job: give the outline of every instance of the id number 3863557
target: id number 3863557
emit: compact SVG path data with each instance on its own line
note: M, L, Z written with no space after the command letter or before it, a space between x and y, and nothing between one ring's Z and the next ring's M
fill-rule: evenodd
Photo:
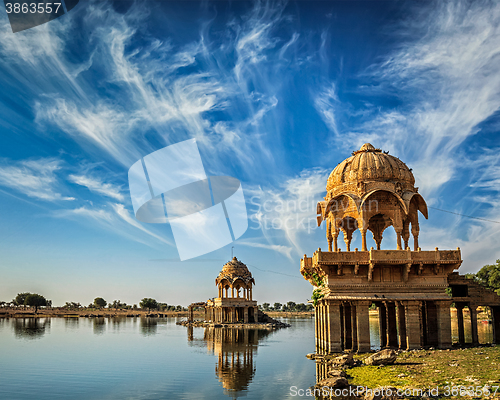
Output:
M38 3L32 2L34 3L6 3L6 11L8 14L13 13L17 14L22 13L26 14L31 13L31 14L40 13L46 13L50 14L53 13L57 14L60 7L62 3Z

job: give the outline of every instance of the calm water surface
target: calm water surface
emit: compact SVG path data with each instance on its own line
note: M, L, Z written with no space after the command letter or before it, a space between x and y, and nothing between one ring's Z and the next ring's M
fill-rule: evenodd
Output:
M316 383L316 369L314 361L305 358L305 354L314 352L314 320L310 318L281 319L293 327L275 331L214 328L188 328L176 325L177 318L44 318L6 319L0 318L0 400L36 400L70 399L74 400L141 399L146 400L169 399L224 399L244 397L248 399L294 399L290 392L290 386L306 389ZM378 318L370 318L370 335L373 349L379 348ZM491 325L479 323L478 327L480 342L491 341ZM470 340L470 330L466 326L466 339ZM456 327L452 324L453 332L456 337Z
M0 319L0 399L10 400L33 399L41 400L68 399L142 399L146 400L165 399L219 399L244 397L248 399L290 399L290 386L307 388L315 383L315 362L305 358L305 354L314 352L314 319L283 319L293 327L276 331L188 328L175 325L176 318L104 318L94 319L80 318L14 319Z

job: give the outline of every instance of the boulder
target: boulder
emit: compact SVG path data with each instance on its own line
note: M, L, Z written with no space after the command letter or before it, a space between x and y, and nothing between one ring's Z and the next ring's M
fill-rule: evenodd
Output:
M345 388L349 386L347 379L343 377L333 377L322 380L315 385L316 388L320 388L327 387L335 389L341 388Z
M347 375L344 370L340 369L330 369L327 374L328 377L338 377L347 378Z
M396 351L389 349L384 349L364 359L364 363L367 365L388 365L392 364L396 361L397 355Z
M329 365L335 367L350 367L354 366L354 362L353 355L352 353L348 353L341 356L335 358L329 361Z

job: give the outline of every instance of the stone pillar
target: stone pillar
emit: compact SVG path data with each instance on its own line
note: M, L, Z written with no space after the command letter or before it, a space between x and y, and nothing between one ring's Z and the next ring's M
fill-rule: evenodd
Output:
M354 351L358 349L358 338L357 323L357 319L356 302L351 302L351 317L352 337L352 350L355 350Z
M344 318L345 312L343 304L341 303L339 308L340 310L340 341L342 350L346 349L345 348L344 346L345 340L345 331Z
M471 324L472 344L475 346L479 344L478 336L477 319L477 305L473 304L469 304L470 314Z
M318 345L319 353L323 355L323 347L324 349L323 342L323 320L322 305L318 303Z
M244 311L243 318L244 323L248 323L249 322L248 315L248 307L244 307Z
M439 342L438 336L439 326L440 321L438 319L437 310L437 306L434 302L430 301L425 301L426 336L426 345L438 346Z
M339 234L340 229L335 227L332 234L333 238L333 251L336 252L338 251L338 246L337 242Z
M438 338L438 348L450 348L452 344L451 333L451 317L450 312L451 300L443 300L435 302L437 311ZM477 325L476 327L476 334L477 332Z
M406 339L406 325L405 308L400 301L397 304L397 316L398 328L399 344L399 348L403 350L405 350L407 346Z
M385 304L387 311L387 346L394 348L398 348L397 326L396 315L395 302L386 302Z
M369 308L372 302L368 301L359 301L356 303L357 327L357 342L358 346L357 349L359 353L368 352L370 351L370 337L369 314Z
M362 229L361 231L360 229L362 240L362 251L367 251L366 236L367 229Z
M493 323L493 343L496 344L500 344L500 306L491 306L492 315Z
M417 349L421 347L420 342L421 335L420 314L420 306L418 301L405 301L405 307L407 343L406 349L408 350Z
M418 244L419 229L419 225L418 223L414 224L412 222L412 227L411 231L414 239L414 251L418 251L419 243Z
M319 309L318 305L317 304L314 308L315 314L315 349L316 353L319 353Z
M455 303L456 308L457 312L458 335L459 339L458 338L459 344L462 348L465 344L465 338L464 325L463 312L464 304L462 303Z
M379 302L378 306L379 316L379 329L380 343L380 347L383 348L387 346L387 324L386 309L384 304Z
M194 317L193 308L194 307L189 306L188 309L188 322L193 322Z
M336 301L330 301L327 306L328 320L328 353L338 353L342 351L341 336L341 323L340 319L341 315L340 310L340 302Z
M352 349L352 326L351 307L349 303L344 303L344 350Z
M397 240L397 250L402 250L402 246L401 241L402 231L400 230L396 230Z

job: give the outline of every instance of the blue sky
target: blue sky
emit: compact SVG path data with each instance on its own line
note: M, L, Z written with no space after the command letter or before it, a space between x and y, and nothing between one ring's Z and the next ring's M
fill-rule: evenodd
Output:
M327 247L324 228L315 226L315 205L324 195L327 176L335 166L367 141L402 159L413 170L419 189L429 206L500 222L500 140L500 4L496 2L346 2L152 2L81 2L70 13L46 24L13 35L5 13L0 13L0 200L3 208L0 214L0 300L9 300L22 291L40 292L58 305L70 300L87 304L98 296L133 304L147 296L171 304L187 304L217 295L214 279L231 254L231 245L193 260L180 262L169 225L144 224L135 220L128 191L127 171L137 159L168 145L195 137L208 175L236 176L243 184L251 228L233 244L235 255L249 265L257 283L253 295L260 302L307 301L313 288L299 274L301 256ZM464 261L460 272L473 272L500 257L500 224L429 209L429 220L420 219L420 245L424 249L461 247ZM392 227L384 235L383 248L396 248ZM361 247L359 234L354 237L353 247Z

